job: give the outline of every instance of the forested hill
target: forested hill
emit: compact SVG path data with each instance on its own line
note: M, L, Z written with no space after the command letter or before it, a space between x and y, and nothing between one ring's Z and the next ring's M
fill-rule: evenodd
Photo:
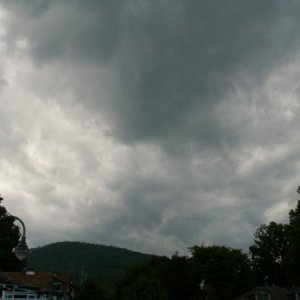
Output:
M74 282L79 283L81 278L92 277L99 279L104 284L112 284L119 278L122 276L128 267L150 260L152 256L145 254L132 251L125 249L109 246L77 242L60 242L33 249L27 263L27 268L33 268L37 271L52 271L66 273L70 275Z

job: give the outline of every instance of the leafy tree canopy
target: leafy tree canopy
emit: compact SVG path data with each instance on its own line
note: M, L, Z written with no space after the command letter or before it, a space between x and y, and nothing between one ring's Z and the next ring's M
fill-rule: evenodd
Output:
M19 227L14 224L14 220L11 218L6 218L0 221L0 270L5 271L20 271L24 267L25 263L18 260L12 252L12 250L18 243L20 235ZM4 206L0 205L0 217L1 218L9 216L8 212ZM0 204L4 200L0 195Z
M290 225L289 230L289 243L288 260L287 265L288 263L288 279L291 283L296 285L300 285L300 200L299 200L295 209L290 211L289 216Z
M289 225L285 224L279 224L275 222L270 222L269 225L263 224L257 229L254 235L254 244L250 248L250 253L252 264L257 276L257 284L262 284L267 275L269 284L274 284L278 286L284 286L286 283L286 266L289 243L288 235L289 229Z
M81 300L103 300L107 299L107 293L106 291L97 280L92 278L88 278L82 285L78 295L77 294L76 299Z
M243 254L241 250L222 246L195 246L190 249L192 256L191 263L192 265L194 278L198 280L198 285L203 280L208 293L207 298L212 299L232 299L243 291L247 290L247 288L252 286L252 275L247 255Z
M156 267L150 263L146 263L133 268L134 269L129 270L122 280L117 284L116 291L116 299L121 300L166 300L168 299L166 287L163 285L163 281L161 275Z

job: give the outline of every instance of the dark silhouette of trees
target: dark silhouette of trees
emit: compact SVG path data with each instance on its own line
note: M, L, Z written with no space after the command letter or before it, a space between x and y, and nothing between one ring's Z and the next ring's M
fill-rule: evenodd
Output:
M25 265L27 261L19 261L12 252L12 250L18 243L20 235L19 227L14 224L14 219L6 218L0 221L0 271L20 271ZM5 217L3 216L8 216L8 212L4 206L0 205L0 218ZM0 203L4 200L0 195Z
M263 285L267 275L268 278L268 284L274 284L278 286L285 286L287 282L287 261L289 245L289 224L279 224L274 222L270 222L269 225L262 224L256 231L254 235L254 244L250 248L250 254L253 268L256 274L257 284Z
M69 274L73 281L79 283L82 277L82 271L90 277L97 279L104 286L112 285L125 274L126 269L130 266L133 265L141 264L150 260L153 256L116 247L79 242L59 242L33 249L32 252L28 258L28 264L42 271L50 271L55 270L56 272L67 273Z
M78 294L76 295L76 299L81 300L104 300L108 299L107 291L105 289L96 279L92 278L89 278L85 281L84 281L80 289Z
M193 280L190 262L190 259L186 256L180 256L176 253L169 259L164 259L164 263L162 263L162 259L157 259L158 266L166 287L168 291L169 299L179 300L182 299L190 299L194 295L198 288Z
M191 248L192 257L191 260L191 264L194 280L198 280L198 286L203 279L205 283L204 290L206 289L206 299L232 299L249 288L253 285L252 278L252 274L248 258L246 254L243 254L241 250L231 248L223 246L217 246L195 246Z
M159 271L153 262L149 263L146 263L133 268L127 272L127 273L120 282L116 285L115 298L117 300L166 300L170 298L168 298L166 289L163 283L163 280Z
M288 269L288 279L291 284L296 285L300 285L300 200L299 200L295 209L290 211L289 216L289 236L288 234L289 240L289 245L287 265Z
M228 300L232 299L252 286L252 275L247 255L238 250L221 246L198 247L197 245L191 248L192 257L180 256L177 254L173 255L171 259L166 257L159 257L153 258L150 262L137 267L128 272L121 282L116 286L116 299L163 299L182 300L205 299L221 299ZM203 289L200 288L200 282L205 279L205 285Z
M250 253L252 265L256 275L257 283L262 285L264 278L268 278L267 283L271 285L274 284L278 286L293 286L300 285L300 200L299 200L296 208L291 210L289 213L289 224L283 224L272 222L267 225L261 225L256 231L254 235L254 243L250 248Z

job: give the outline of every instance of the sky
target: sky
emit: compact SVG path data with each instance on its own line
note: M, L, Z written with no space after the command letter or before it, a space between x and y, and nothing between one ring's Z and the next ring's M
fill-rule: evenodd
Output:
M300 104L300 1L218 0L179 0L0 0L0 192L4 199L2 203L10 213L19 217L25 222L29 244L35 247L58 241L82 241L122 247L137 251L163 255L184 254L194 245L223 245L241 249L246 252L253 241L253 234L260 225L271 221L288 222L288 211L296 207L298 196L296 191L300 183Z

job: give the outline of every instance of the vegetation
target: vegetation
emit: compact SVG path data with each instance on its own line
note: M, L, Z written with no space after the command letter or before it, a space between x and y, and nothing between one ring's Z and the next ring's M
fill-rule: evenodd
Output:
M278 286L285 286L287 282L286 266L289 246L289 239L288 237L289 225L285 224L279 224L272 222L268 225L261 225L256 231L254 235L254 244L250 248L251 259L253 268L256 273L256 276L258 283L262 283L267 275L268 277L268 281Z
M26 262L22 262L18 260L12 252L12 250L18 243L20 235L19 228L18 226L14 224L14 220L8 217L9 215L5 207L1 205L0 206L0 218L7 217L0 221L0 271L21 271L24 266ZM4 200L0 195L0 204Z
M42 247L33 249L28 261L27 266L32 267L38 271L52 271L66 273L70 275L74 282L78 284L88 278L94 278L99 281L104 285L111 285L125 274L125 270L130 266L139 264L150 260L151 255L139 253L116 247L77 242L59 242Z
M103 287L97 280L92 278L87 278L82 284L81 288L80 288L76 298L82 300L103 300L108 299L108 295L106 290Z
M300 285L300 202L299 200L296 209L289 212L289 224L279 224L271 221L268 225L265 224L260 226L256 231L254 235L254 243L250 248L250 254L253 271L256 277L256 282L262 285L265 278L268 282L268 284L280 286L289 286Z
M194 277L199 280L199 278L206 281L211 290L206 292L210 294L210 297L217 299L231 299L253 286L252 274L249 261L247 255L242 253L241 250L233 249L228 247L220 246L199 247L195 245L191 250L192 254L191 263Z
M159 257L153 258L150 262L130 271L116 287L116 299L170 299L174 300L191 299L217 299L232 299L240 293L252 286L252 275L247 256L241 253L241 251L222 246L211 246L207 247L203 246L194 246L191 250L191 257L181 257L176 254L170 259L165 257ZM202 290L200 283L205 280L205 284ZM143 294L147 291L147 297Z
M288 229L288 240L289 244L288 251L286 261L286 271L288 276L288 280L291 284L296 285L300 285L300 199L296 208L296 209L290 211L289 216L290 223Z

